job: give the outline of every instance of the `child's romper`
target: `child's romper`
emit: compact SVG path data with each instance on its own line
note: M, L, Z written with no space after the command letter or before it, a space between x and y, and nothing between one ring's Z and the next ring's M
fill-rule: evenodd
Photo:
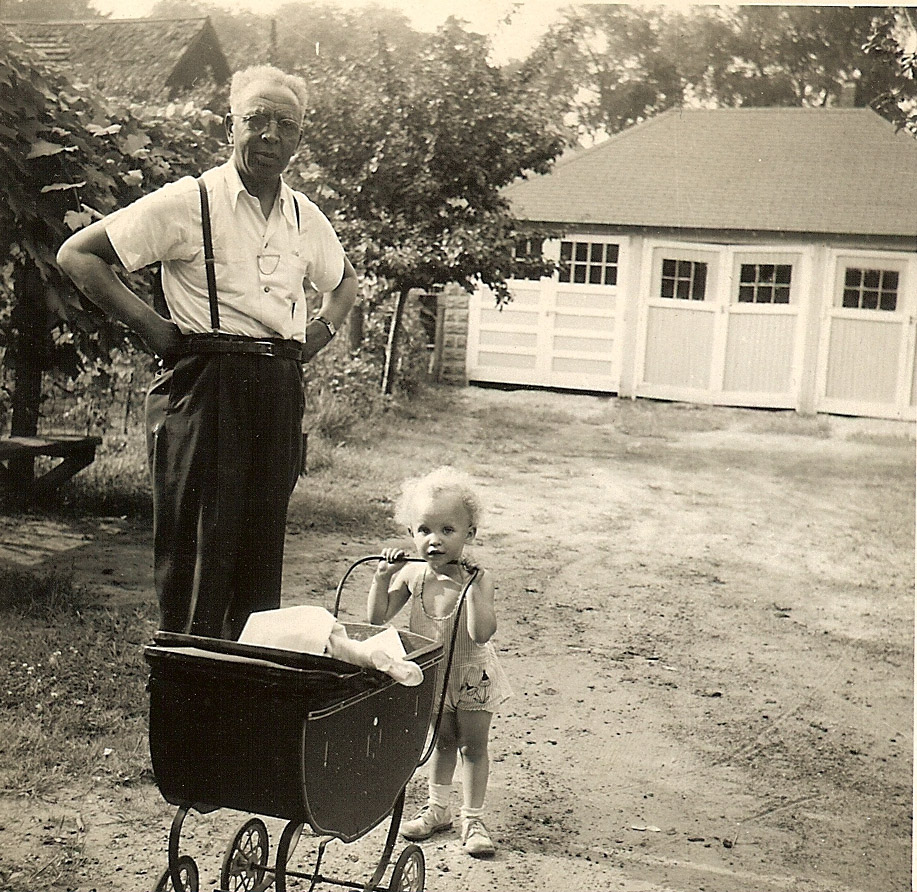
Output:
M461 607L461 621L455 638L454 655L451 663L444 707L446 711L462 710L482 710L493 713L499 705L512 695L512 689L491 641L481 645L473 641L468 632L466 616L467 609L463 600ZM443 660L439 667L436 690L438 699L442 683L442 676L449 661L449 649L457 616L455 608L449 615L442 617L430 616L423 603L424 584L431 570L423 564L421 572L414 574L408 583L412 593L409 626L412 632L443 643ZM440 582L447 587L454 587L460 592L463 587L449 578L440 577Z

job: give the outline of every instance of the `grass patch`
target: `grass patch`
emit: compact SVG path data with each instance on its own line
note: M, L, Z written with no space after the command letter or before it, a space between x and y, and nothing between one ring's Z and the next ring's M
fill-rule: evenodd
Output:
M124 785L150 776L146 726L147 701L145 686L148 673L142 655L142 646L150 640L154 626L153 609L117 611L99 608L84 589L62 574L35 575L4 570L0 575L2 629L0 643L0 792L17 795L41 795L79 779L99 777Z
M0 571L0 613L10 612L24 617L41 618L45 619L63 614L73 614L92 605L87 589L74 585L71 574L54 571L42 575L3 567Z

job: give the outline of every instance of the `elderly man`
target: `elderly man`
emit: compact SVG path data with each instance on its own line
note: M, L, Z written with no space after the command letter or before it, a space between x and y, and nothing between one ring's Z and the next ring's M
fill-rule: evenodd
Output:
M281 177L299 143L307 95L304 81L270 66L257 66L234 74L225 129L232 148L232 159L197 178L184 177L71 236L58 251L58 263L92 302L136 332L165 363L147 397L147 439L153 490L155 579L163 630L237 639L250 612L279 607L285 528L289 499L301 465L303 400L302 365L327 344L346 317L356 298L356 276L329 221L306 196L290 189ZM127 288L111 267L118 265L130 271L159 261L169 318L164 317ZM306 285L322 295L319 313L307 320Z

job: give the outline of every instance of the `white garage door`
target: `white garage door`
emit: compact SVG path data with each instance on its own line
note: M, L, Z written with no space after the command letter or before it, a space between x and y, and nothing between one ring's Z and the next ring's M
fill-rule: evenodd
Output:
M818 411L855 415L913 420L917 418L915 382L915 326L917 322L917 259L907 255L888 252L834 252L831 257L818 368Z
M470 301L467 370L468 381L564 388L617 393L621 369L621 321L623 302L618 283L623 280L627 240L586 235L546 244L545 255L560 261L560 272L550 279L510 282L513 301L498 309L492 291L479 288Z
M804 344L804 312L810 276L810 258L802 248L780 249L652 242L646 245L642 262L641 309L639 316L636 394L640 396L714 404L790 408L797 406Z

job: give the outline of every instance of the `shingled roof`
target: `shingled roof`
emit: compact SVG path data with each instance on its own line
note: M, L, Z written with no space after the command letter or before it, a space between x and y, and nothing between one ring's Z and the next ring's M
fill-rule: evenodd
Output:
M917 141L868 109L754 108L703 110L673 109L620 133L602 143L558 162L551 173L515 183L504 190L518 219L559 224L607 224L623 226L897 236L917 236Z
M208 82L219 84L227 80L231 72L215 31L208 17L175 19L95 19L76 21L34 22L6 22L2 23L27 43L68 72L72 79L85 82L107 95L143 101L159 101Z

